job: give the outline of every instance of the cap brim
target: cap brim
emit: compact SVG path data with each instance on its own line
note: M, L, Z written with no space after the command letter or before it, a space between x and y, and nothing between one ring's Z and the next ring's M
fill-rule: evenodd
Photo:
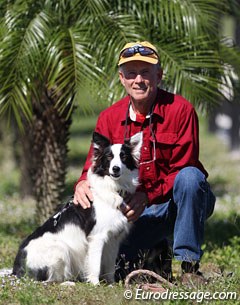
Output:
M157 64L159 61L157 57L155 56L157 55L152 55L155 57L151 57L151 55L147 56L143 56L137 53L133 56L129 57L121 57L118 63L118 67L119 66L125 63L133 61L141 61L146 62L152 64Z

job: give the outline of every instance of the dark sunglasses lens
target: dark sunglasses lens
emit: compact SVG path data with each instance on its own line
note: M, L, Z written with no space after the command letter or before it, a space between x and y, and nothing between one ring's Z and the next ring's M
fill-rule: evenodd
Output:
M125 58L130 57L137 53L141 54L142 56L146 56L154 54L155 52L151 49L147 47L131 47L126 49L122 52L121 56Z
M121 55L123 57L129 57L133 56L136 52L134 48L129 48L125 50L124 50Z
M144 56L150 55L154 54L154 51L151 49L146 47L142 47L138 49L139 53Z

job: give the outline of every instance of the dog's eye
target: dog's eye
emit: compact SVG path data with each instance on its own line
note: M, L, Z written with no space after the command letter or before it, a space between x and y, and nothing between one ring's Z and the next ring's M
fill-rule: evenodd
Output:
M112 153L108 153L106 156L108 161L111 161L113 158L113 154Z
M124 160L122 161L126 160L126 154L124 152L120 152L120 156L121 160Z

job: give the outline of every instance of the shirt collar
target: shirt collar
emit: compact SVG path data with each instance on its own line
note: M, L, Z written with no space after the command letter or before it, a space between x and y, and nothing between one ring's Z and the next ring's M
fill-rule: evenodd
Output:
M130 118L132 121L136 121L136 114L133 109L132 105L130 104L129 110L129 114ZM153 111L149 112L146 116L146 119L150 118L151 114L152 116Z
M158 92L156 102L153 108L152 112L147 115L146 118L150 118L151 114L156 114L158 116L163 117L162 113L159 110L159 102L161 98L161 91L163 90L158 89ZM128 108L129 116L132 121L136 121L136 115L133 110L131 105L131 103L129 107L130 99L130 98L131 97L127 96L124 98L128 106L126 107ZM122 122L124 122L126 118L126 114L124 113L122 113Z

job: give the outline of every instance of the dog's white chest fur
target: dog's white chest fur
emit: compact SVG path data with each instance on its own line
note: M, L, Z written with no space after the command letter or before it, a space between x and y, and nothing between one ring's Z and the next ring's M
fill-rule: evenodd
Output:
M130 225L127 220L127 219L120 210L119 207L123 200L123 199L114 189L116 184L109 176L99 177L93 174L92 174L91 169L88 173L88 179L91 185L95 185L92 189L93 195L94 197L93 204L95 212L96 223L88 237L88 255L86 263L86 267L88 271L87 280L92 283L97 284L99 281L99 277L104 279L109 283L115 282L114 281L115 261L118 251L120 243L129 231ZM101 269L102 273L98 274Z

